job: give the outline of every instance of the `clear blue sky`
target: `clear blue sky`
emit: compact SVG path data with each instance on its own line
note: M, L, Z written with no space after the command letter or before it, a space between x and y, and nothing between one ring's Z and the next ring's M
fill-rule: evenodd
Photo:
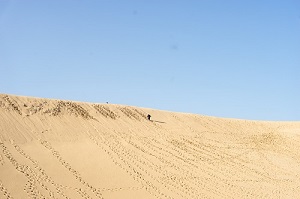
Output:
M138 0L0 0L0 93L91 102L105 102L138 106L179 112L194 113L222 117L261 120L300 120L300 0Z

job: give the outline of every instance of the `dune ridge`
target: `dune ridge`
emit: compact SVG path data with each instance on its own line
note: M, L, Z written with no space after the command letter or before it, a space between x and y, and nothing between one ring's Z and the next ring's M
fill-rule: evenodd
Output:
M230 198L300 198L300 122L274 122L219 118L215 117L150 109L123 105L79 102L38 98L0 94L0 198L47 198L138 199L150 199L159 198L163 199ZM146 114L152 115L151 121L147 120Z

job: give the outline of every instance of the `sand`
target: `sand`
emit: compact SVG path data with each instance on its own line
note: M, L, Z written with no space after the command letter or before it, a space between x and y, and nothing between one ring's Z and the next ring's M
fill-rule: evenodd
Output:
M300 122L270 122L220 118L193 114L179 113L129 106L110 104L97 104L17 96L0 94L0 198L13 198L17 199L34 198L46 198L139 199L150 199L159 198L163 199L226 198L300 198ZM151 121L147 121L147 113L152 116Z

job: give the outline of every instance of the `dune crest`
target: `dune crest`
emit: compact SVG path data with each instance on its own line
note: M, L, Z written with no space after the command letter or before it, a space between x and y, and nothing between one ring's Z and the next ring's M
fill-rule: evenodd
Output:
M0 94L0 198L60 198L125 199L151 199L158 198L165 199L228 198L300 198L300 122L273 122L218 118L193 114L179 113L121 105L88 103L17 96ZM152 116L151 121L147 120L147 113Z

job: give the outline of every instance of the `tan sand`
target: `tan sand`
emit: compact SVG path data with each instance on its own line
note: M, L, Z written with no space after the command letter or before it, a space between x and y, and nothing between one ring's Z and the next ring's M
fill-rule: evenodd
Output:
M300 198L300 122L268 122L227 119L192 114L178 113L142 108L109 104L97 104L24 97L0 94L0 199L7 198L23 199L28 198L44 198L141 199L150 199L159 198L163 199L226 198L284 198L289 199ZM151 122L146 119L147 113L152 115Z

